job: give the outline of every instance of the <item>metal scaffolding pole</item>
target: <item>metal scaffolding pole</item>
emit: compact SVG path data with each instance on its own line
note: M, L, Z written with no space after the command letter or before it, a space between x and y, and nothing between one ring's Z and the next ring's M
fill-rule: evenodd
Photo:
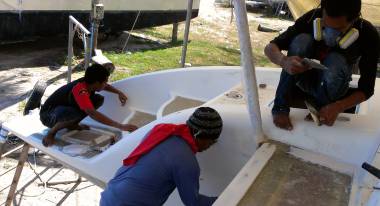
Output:
M254 130L254 136L256 144L256 148L263 142L265 138L263 133L261 115L259 101L257 83L254 62L252 50L247 16L246 5L244 0L233 0L236 17L237 27L238 31L240 48L241 54L241 64L243 68L243 83L246 96L247 105L249 113L251 123Z
M96 48L97 50L97 43L99 26L101 21L104 17L104 7L100 0L92 0L91 3L91 23L92 21L91 30L91 42L90 51L91 53L95 51ZM90 57L92 56L91 54Z
M90 61L91 56L89 46L89 40L88 36L90 35L90 32L79 22L72 16L69 16L69 26L68 47L68 54L67 61L68 65L67 82L71 82L72 66L72 59L74 55L73 50L73 40L76 30L82 35L82 40L84 44L85 54L85 68L86 70L88 66Z
M73 49L73 45L74 29L74 25L71 18L69 18L69 27L68 44L68 54L67 61L68 67L67 78L67 82L69 83L71 82L72 70L72 58L74 54Z
M185 30L183 44L182 52L181 63L181 67L185 67L185 63L186 57L187 48L189 32L191 17L193 4L193 0L189 0L188 2L187 13L186 19Z

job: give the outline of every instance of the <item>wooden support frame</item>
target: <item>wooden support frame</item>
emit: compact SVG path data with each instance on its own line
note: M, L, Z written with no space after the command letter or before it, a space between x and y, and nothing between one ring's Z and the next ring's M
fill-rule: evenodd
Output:
M17 188L23 169L24 165L28 158L28 152L31 147L27 142L20 146L22 147L22 151L19 158L18 165L16 166L16 170L10 187L6 201L5 206L11 206L16 194ZM68 184L75 183L75 185L71 188L69 192L67 192L65 196L61 199L58 205L61 205L67 198L75 189L75 188L79 186L80 183L85 182L87 180L83 180L79 173L78 178L75 180L69 181L49 182L50 178L47 182L42 183L42 185L47 186L51 186L59 184ZM16 147L19 148L21 147Z
M0 147L0 161L2 158L3 157L7 156L3 154L5 149L5 145L6 143L5 142L1 144Z
M5 148L5 144L7 143L5 143L1 146L0 153L0 160L5 157L14 152L22 148L23 146L22 144L18 146L17 146L14 148L4 153L3 152Z
M16 192L18 183L23 169L24 164L28 157L28 152L30 148L30 145L26 143L23 146L22 151L20 155L19 161L17 166L15 174L12 181L11 185L6 202L5 206L11 206L13 200Z

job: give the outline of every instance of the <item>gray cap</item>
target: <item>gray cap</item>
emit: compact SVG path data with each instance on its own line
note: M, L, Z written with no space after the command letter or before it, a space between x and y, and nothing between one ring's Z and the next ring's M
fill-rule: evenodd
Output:
M216 138L218 138L222 130L223 123L221 118L218 112L212 108L208 107L201 107L197 109L194 112L187 121L187 124L190 128L195 130L201 132L202 136L208 136Z

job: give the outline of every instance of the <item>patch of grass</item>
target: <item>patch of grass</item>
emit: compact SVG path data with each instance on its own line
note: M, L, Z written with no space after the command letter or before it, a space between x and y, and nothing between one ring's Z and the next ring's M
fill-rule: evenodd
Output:
M111 81L115 81L124 78L140 74L162 70L180 67L179 63L181 58L182 47L181 44L175 44L172 46L144 51L137 52L130 54L111 52L105 52L104 54L118 67L124 67L129 68L129 72L121 71L115 71L111 78ZM236 49L227 47L227 46L205 41L190 41L188 45L187 56L186 62L189 62L193 66L229 65L240 65L240 52Z
M165 25L167 26L163 26L157 27L147 28L135 31L137 33L139 33L150 36L160 39L161 39L169 41L171 40L172 30L172 26L170 25Z
M202 19L198 19L192 22L191 30L189 38L194 41L210 42L214 45L222 45L218 48L231 52L231 49L239 54L237 48L239 47L239 43L236 25L234 23L229 25L225 28L221 27L218 23L212 22L203 21ZM252 38L251 39L252 43L253 53L255 60L255 65L262 67L275 67L275 65L265 56L264 51L264 47L279 33L268 33L255 31L259 23L252 21L248 23L252 32L251 34ZM164 33L163 37L167 40L171 40L171 31L172 27L170 24L166 26L157 27L150 29L149 35L152 35L158 38ZM184 24L180 24L179 27L178 34L179 40L182 40L184 31ZM221 36L217 33L224 29L224 35ZM224 65L230 65L228 64L221 64ZM258 38L261 41L257 41Z
M234 23L222 26L218 23L205 21L198 19L192 22L187 53L186 61L193 66L210 66L223 65L227 66L240 65L240 57L239 44L236 26ZM178 29L178 42L170 43L159 48L135 52L129 54L115 52L103 52L117 67L127 68L122 70L118 69L112 74L110 80L114 81L132 76L150 72L180 67L180 63L182 48L182 43L184 31L184 24L180 23ZM266 67L274 67L275 65L271 63L269 59L264 55L264 48L266 44L278 34L274 33L256 32L258 22L250 22L252 32L251 34L253 42L252 43L253 53L255 60L255 66ZM161 40L165 42L170 42L172 33L172 24L163 26L148 28L134 31L146 36Z

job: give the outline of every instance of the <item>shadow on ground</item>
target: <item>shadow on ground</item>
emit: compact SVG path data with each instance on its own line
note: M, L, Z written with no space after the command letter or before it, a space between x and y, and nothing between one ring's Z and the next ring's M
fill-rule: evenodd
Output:
M15 68L22 68L45 67L49 67L53 70L64 63L66 58L67 52L67 41L66 37L62 36L56 36L58 37L37 38L29 40L30 41L2 44L0 47L0 71L8 70Z
M151 39L145 36L141 36L133 34L129 36L129 32L123 32L122 34L109 36L105 40L100 40L99 44L100 48L104 51L120 53L125 52L133 52L151 50L157 50L169 48L174 47L178 47L184 43L181 41L171 42Z

